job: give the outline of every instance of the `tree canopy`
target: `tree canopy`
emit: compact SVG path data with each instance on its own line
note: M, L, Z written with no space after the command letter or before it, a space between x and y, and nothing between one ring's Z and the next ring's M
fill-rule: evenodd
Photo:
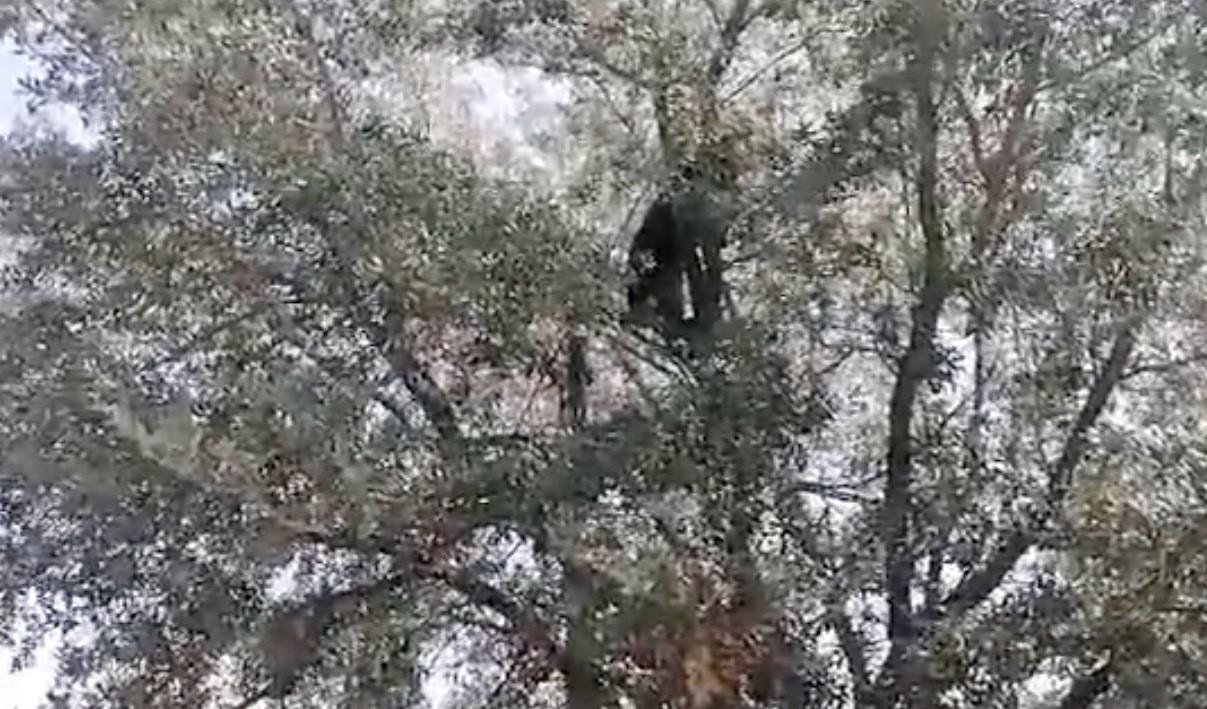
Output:
M28 100L79 109L99 138L83 146L46 132L16 131L0 145L0 638L22 663L42 638L63 632L50 707L869 707L1207 707L1207 280L1202 257L1207 177L1207 6L1199 0L474 0L198 0L189 3L23 0L0 4L0 31L44 68L24 84ZM700 242L687 263L693 328L686 336L625 317L625 272L615 261L654 195L687 163L716 176L689 210ZM501 135L481 135L442 104L444 72L492 71L554 96Z

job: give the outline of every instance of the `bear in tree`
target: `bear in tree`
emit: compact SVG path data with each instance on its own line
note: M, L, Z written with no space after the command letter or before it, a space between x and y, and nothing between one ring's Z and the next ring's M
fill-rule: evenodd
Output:
M633 238L629 252L629 262L634 278L628 289L629 314L636 315L652 301L653 309L663 323L674 325L682 322L684 315L683 283L687 261L692 255L691 246L679 223L671 197L664 193L649 208Z

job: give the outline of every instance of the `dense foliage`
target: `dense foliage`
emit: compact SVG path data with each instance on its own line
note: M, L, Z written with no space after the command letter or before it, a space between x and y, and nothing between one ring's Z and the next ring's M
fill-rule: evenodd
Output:
M99 135L86 147L37 131L10 135L0 147L0 232L6 249L0 334L0 638L24 651L61 631L53 707L349 706L786 707L1207 707L1206 275L1203 266L1207 45L1202 2L1124 0L506 0L198 0L189 3L23 0L0 4L0 28L46 69L26 85L31 100L79 108ZM697 220L725 241L712 256L725 286L686 338L624 316L625 275L611 257L665 178L683 164L722 166L730 178L703 198ZM428 81L438 66L524 77L560 99L488 151L444 112Z

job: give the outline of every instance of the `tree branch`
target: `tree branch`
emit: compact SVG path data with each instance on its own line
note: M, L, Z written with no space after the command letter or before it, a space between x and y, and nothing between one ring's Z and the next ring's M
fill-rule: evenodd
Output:
M366 286L356 277L356 255L349 249L351 240L329 235L327 243L334 260L335 269L341 278L357 323L369 333L371 341L422 408L439 436L441 452L446 462L456 468L462 468L464 449L455 411L449 399L417 358L407 342L405 319L396 299L384 297L383 292L388 292L391 286L379 277ZM291 0L280 0L282 11L293 19L296 31L305 45L307 58L314 66L331 124L327 137L334 154L341 163L355 160L352 147L346 140L343 111L335 84L323 60L308 20ZM363 240L372 233L371 222L356 202L346 204L352 232ZM383 323L366 307L371 301L385 315Z
M711 57L706 74L706 80L710 89L714 90L730 64L742 34L757 14L750 12L750 0L736 0L720 31L720 45Z
M407 579L401 574L392 574L362 586L323 593L276 613L269 619L265 635L266 664L271 678L264 686L237 706L243 708L250 707L262 699L283 697L292 689L300 675L319 660L318 646L324 635L324 631L334 619L342 601L368 598L381 592L391 590Z
M703 3L707 8L715 24L719 27L723 26L724 20L716 0L702 0Z
M582 37L574 37L575 47L580 54L598 68L616 78L648 91L654 91L658 88L655 83L633 71L620 67L609 60L601 49L588 44ZM558 70L547 68L551 73L581 74L591 76L582 70L576 71Z
M787 177L776 195L769 200L779 210L810 219L821 209L828 193L837 185L870 173L878 167L887 163L893 152L884 150L882 145L869 143L865 138L868 127L873 125L876 118L885 114L895 114L900 108L899 95L907 75L904 71L894 70L873 76L861 85L859 100L834 122L829 131L834 137L816 148L815 157L804 162Z
M867 667L865 644L848 616L836 603L832 603L827 612L827 622L837 635L840 647L847 662L852 678L855 697L857 706L866 706L872 693Z
M910 595L913 570L909 523L913 466L911 434L917 396L921 385L934 373L934 344L938 319L950 289L945 239L938 200L938 115L933 91L935 54L941 31L929 16L938 9L920 10L918 55L912 69L915 82L917 121L916 148L921 162L916 180L919 217L925 244L925 278L919 301L913 312L909 347L901 357L889 411L889 433L882 541L886 551L885 580L889 609L889 654L884 667L885 685L897 694L902 667L914 634Z
M311 64L320 84L321 97L331 125L328 135L333 149L336 153L343 153L347 150L345 114L334 79L323 57L313 31L312 21L298 7L295 0L278 0L283 13L289 16L303 46L304 59Z
M395 584L407 580L408 576L442 584L464 596L470 603L492 611L503 617L510 624L512 631L528 634L539 630L550 648L554 647L553 637L544 623L535 617L529 606L517 602L501 591L465 570L450 570L429 559L430 555L414 548L400 547L396 538L355 538L350 535L335 537L316 530L307 530L304 539L331 548L370 554L383 554L395 559L404 568L376 585L391 579Z
M808 48L815 37L812 35L795 43L791 46L782 50L757 69L741 79L733 88L729 90L719 99L719 104L724 105L731 101L752 85L760 78L782 61Z
M1125 59L1145 47L1156 39L1167 30L1172 18L1163 23L1158 25L1147 33L1137 36L1129 42L1122 43L1120 47L1109 52L1077 70L1069 74L1049 80L1038 87L1038 91L1044 92L1057 87L1071 85L1075 82L1113 62Z
M282 335L283 339L297 347L301 350L303 358L311 360L319 369L334 381L345 384L351 388L354 395L376 402L388 411L402 426L410 426L410 421L406 411L399 402L388 396L371 383L363 389L359 386L345 383L342 376L345 363L340 359L321 355L310 350L309 345L298 333L287 331Z
M1088 434L1099 418L1109 398L1121 379L1135 345L1141 318L1134 314L1126 320L1116 338L1104 367L1094 383L1065 441L1061 455L1049 473L1048 494L1044 509L1039 511L1037 520L1029 524L1020 524L1003 542L981 570L965 577L944 602L942 609L936 609L936 615L960 615L978 604L999 587L1004 578L1022 556L1037 540L1037 528L1046 523L1066 497L1076 468L1085 454Z
M217 321L203 328L183 342L178 344L165 353L153 359L144 365L146 369L153 370L174 363L196 351L199 347L211 341L219 335L261 315L277 305L286 304L298 304L299 300L288 300L283 303L279 301L264 301L253 305L245 311Z
M1161 374L1175 371L1198 364L1207 363L1207 352L1200 352L1182 357L1160 362L1138 363L1122 374L1121 380L1125 381L1129 379L1147 374Z
M400 376L407 389L420 405L439 436L442 451L447 462L461 466L464 447L455 411L447 396L416 357L408 345L403 317L396 306L383 303L387 314L383 326L373 325L372 335L376 345L380 348L395 373Z

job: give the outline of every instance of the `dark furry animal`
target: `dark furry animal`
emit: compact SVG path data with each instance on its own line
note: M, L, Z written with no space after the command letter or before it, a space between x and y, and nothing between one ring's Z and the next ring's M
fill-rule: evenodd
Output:
M662 194L650 207L633 239L629 253L629 264L635 280L628 288L628 302L631 313L635 313L653 301L654 310L664 324L676 324L682 322L684 311L683 280L687 262L691 255L691 245L687 243L670 197Z

